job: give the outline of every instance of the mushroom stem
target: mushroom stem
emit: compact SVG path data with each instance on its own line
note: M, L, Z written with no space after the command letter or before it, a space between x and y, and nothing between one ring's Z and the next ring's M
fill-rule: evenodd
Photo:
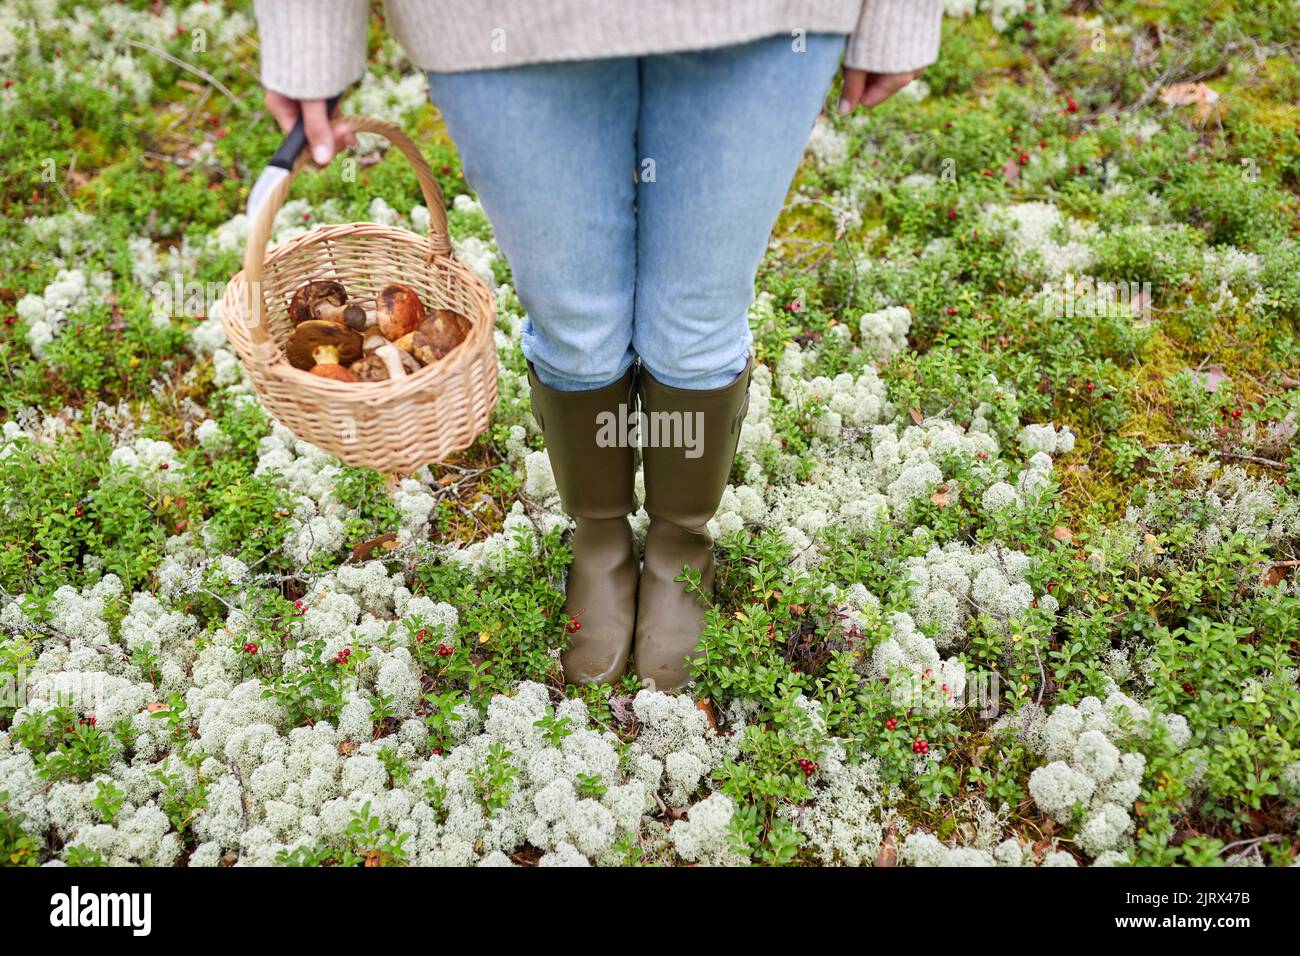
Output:
M321 345L312 350L312 356L317 364L340 364L340 352L338 347L333 345Z
M387 369L390 380L402 377L407 373L403 359L404 353L392 344L386 344L375 350L374 354L382 359Z

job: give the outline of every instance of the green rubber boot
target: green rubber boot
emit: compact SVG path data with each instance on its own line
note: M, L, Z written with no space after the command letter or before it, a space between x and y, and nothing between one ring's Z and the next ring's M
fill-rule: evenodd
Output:
M705 527L716 511L726 486L748 404L752 360L730 385L714 390L690 390L665 386L643 368L640 374L642 444L647 512L650 518L642 567L634 646L635 666L644 686L667 692L683 688L690 678L688 659L696 650L706 608L702 599L675 580L686 564L700 572L702 590L711 594L714 580L713 542Z
M623 675L632 644L638 584L638 555L627 515L635 509L633 487L635 449L624 442L624 447L602 447L597 440L602 412L621 420L618 405L624 404L630 417L635 401L635 372L631 367L620 381L597 390L571 392L552 389L541 383L529 362L533 416L542 430L563 508L577 523L571 540L573 559L566 585L566 614L575 621L571 643L561 658L566 681L577 684L612 683Z

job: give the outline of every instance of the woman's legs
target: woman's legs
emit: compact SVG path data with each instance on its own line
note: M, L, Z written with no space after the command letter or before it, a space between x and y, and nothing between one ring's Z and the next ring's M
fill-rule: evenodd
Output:
M632 331L636 255L633 168L638 95L637 61L627 59L524 67L494 71L429 75L431 92L460 151L467 181L477 192L511 266L518 296L527 311L522 346L528 361L534 415L543 433L564 511L576 520L565 600L572 638L562 658L566 680L576 683L613 683L623 674L632 643L639 561L627 516L633 509L634 447L599 442L599 416L628 411L635 400Z
M750 335L747 318L756 270L843 49L843 36L813 35L799 53L788 36L712 51L644 58L641 68L640 156L654 160L654 181L643 176L638 188L638 267L633 342L641 360L640 402L651 435L642 440L649 528L640 580L634 649L637 672L644 682L668 692L689 680L687 658L697 648L705 605L675 580L686 565L698 572L705 592L713 587L713 543L705 527L715 513L729 475L747 403ZM662 441L676 423L693 441Z
M430 90L461 156L466 180L478 195L512 270L516 292L526 312L521 347L544 385L566 391L601 388L619 380L636 358L631 346L636 272L635 166L639 86L636 59L610 59L445 74L429 73Z
M640 168L653 159L654 181L642 176L637 188L637 265L633 346L643 365L666 385L708 390L730 383L744 367L751 339L747 318L757 270L843 50L843 35L807 35L803 53L793 49L794 39L785 35L711 51L646 57L641 60L641 96L637 143Z
M668 691L688 677L684 659L698 643L702 606L673 580L685 564L699 570L705 587L712 585L712 543L705 530L726 483L746 405L750 337L747 320L755 272L842 49L843 37L811 36L802 48L787 36L701 53L546 65L458 74L430 74L431 91L460 150L467 180L478 194L513 270L517 292L528 313L521 344L530 364L534 412L543 431L565 511L577 520L566 610L582 624L565 656L565 677L576 682L615 680L626 662L635 619L638 673ZM641 402L653 429L658 414L700 427L686 448L643 438L650 528L637 601L638 569L625 517L632 509L632 450L597 442L595 416L628 401L630 366L639 353L642 364Z

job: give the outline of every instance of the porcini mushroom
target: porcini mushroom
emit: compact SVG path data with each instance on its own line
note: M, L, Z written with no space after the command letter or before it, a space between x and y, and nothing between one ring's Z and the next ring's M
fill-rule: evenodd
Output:
M382 334L391 341L395 341L416 330L425 316L423 304L416 293L408 287L400 285L389 285L382 290L376 300L376 322Z
M315 307L312 314L314 318L343 324L356 331L361 332L366 326L367 318L363 309L356 304L340 305L331 302L322 302Z
M351 365L350 370L358 381L381 381L404 377L407 372L405 359L410 358L390 343L386 343L371 354L364 357Z
M287 359L294 367L318 375L342 381L355 381L354 376L344 366L356 361L362 354L362 335L346 326L331 321L314 319L305 321L296 328L287 341L285 350Z
M322 305L344 306L347 300L346 291L340 283L332 280L319 280L309 282L300 287L293 295L288 308L289 319L295 327L313 319L322 317L315 314L315 310Z
M349 368L336 364L322 363L313 366L309 373L310 374L342 382L352 383L359 380Z
M437 310L432 318L424 320L415 332L411 351L423 364L429 364L443 358L464 340L470 329L470 323L462 314L449 310Z

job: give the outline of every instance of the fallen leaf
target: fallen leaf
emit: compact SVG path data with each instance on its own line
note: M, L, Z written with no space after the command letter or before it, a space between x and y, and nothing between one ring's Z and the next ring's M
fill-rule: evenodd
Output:
M338 745L337 749L340 756L347 756L351 754L356 750L358 746L357 742L350 740L343 740Z
M630 706L632 695L626 694L624 695L614 695L609 698L609 703L611 714L618 723L625 726L630 725L635 718Z
M942 510L950 504L949 486L946 482L930 496L930 501Z
M696 703L696 707L705 715L712 730L717 732L717 721L709 698L700 698Z
M923 423L924 417L920 409L913 407L908 410L913 423L919 426Z
M1202 370L1189 370L1194 381L1201 385L1205 390L1211 393L1216 392L1222 383L1228 380L1228 377L1220 365L1211 365Z
M1052 529L1052 535L1055 540L1064 543L1070 543L1073 537L1072 533L1068 527L1057 524Z
M1269 427L1266 438L1267 447L1276 450L1284 449L1297 434L1300 428L1295 411L1291 411L1279 421L1274 423Z
M1020 166L1016 158L1013 157L1008 159L1002 168L1001 172L1004 179L1008 182L1016 182L1020 177Z
M1149 532L1144 533L1144 546L1154 554L1163 554L1164 550L1159 543L1157 536Z
M167 705L161 702L155 701L146 705L145 710L151 713L162 711L167 709Z
M1159 100L1167 105L1176 106L1194 105L1197 119L1203 122L1213 113L1220 99L1220 95L1202 82L1184 82L1174 84L1163 89L1159 95Z
M397 545L397 535L393 532L388 532L370 540L359 543L354 546L351 561L355 563L362 563L371 559L376 551L392 551Z
M898 853L892 828L882 842L881 847L876 858L875 863L875 867L893 867L897 865Z
M1264 587L1274 587L1283 582L1291 565L1276 563L1269 566L1262 574L1262 583Z

